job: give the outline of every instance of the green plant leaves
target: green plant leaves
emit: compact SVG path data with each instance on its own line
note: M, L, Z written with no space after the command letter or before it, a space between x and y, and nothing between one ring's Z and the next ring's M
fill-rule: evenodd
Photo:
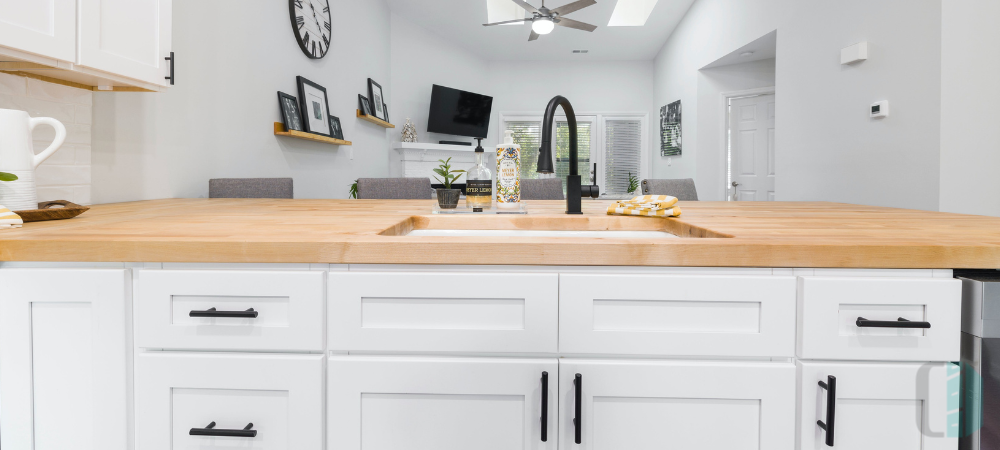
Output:
M434 178L440 183L444 185L445 189L451 189L451 184L459 179L464 170L452 170L450 164L451 157L446 160L438 159L441 164L438 168L433 169L434 172L444 178L443 180L437 177Z
M10 173L0 172L0 181L3 181L8 182L17 180L19 178L15 175Z

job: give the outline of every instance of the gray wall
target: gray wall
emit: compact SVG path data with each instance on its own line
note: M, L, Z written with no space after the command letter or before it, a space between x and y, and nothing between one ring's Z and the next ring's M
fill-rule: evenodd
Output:
M357 94L366 92L368 76L382 83L391 104L389 54L389 11L384 1L332 2L333 46L324 60L308 60L298 48L290 26L287 1L254 2L252 7L239 0L173 2L173 46L177 56L177 85L164 93L106 93L94 96L93 165L93 202L98 203L174 197L206 197L209 177L294 177L297 198L346 198L350 182L360 176L383 176L387 173L388 130L355 118ZM353 147L339 147L273 135L273 122L281 120L276 95L279 90L298 97L295 76L300 75L326 87L332 113L341 119L346 139L354 142Z

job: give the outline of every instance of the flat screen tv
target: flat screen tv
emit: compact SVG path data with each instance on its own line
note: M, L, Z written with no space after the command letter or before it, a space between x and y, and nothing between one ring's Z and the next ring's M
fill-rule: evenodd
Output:
M482 95L437 85L433 85L427 130L428 132L479 138L486 138L488 133L493 97Z

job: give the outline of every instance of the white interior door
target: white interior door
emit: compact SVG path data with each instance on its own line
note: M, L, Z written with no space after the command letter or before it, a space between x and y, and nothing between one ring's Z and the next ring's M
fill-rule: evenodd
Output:
M794 448L795 424L795 366L790 363L749 362L639 361L609 361L560 359L560 448L564 450L651 450L674 449L723 450L790 450ZM580 395L576 391L576 379L580 382Z
M0 45L48 57L70 62L76 62L76 0L25 1L21 0L0 0Z
M80 0L80 65L158 85L168 85L166 78L171 63L165 60L171 49L171 0Z
M841 449L862 450L907 449L938 450L953 450L957 448L958 400L958 366L948 363L835 363L799 362L801 382L800 450ZM828 406L830 398L834 398L832 446L827 443L827 432L818 425L816 421L831 422ZM835 378L834 394L819 385L820 380L828 385L830 375ZM950 399L955 399L953 407L948 405Z
M0 414L0 447L5 449L56 450L125 450L128 446L128 428L129 356L127 330L127 279L125 270L0 269Z
M511 450L556 450L556 437L558 365L555 359L513 359L334 356L329 359L328 380L328 448L342 450ZM547 397L542 372L547 372ZM546 420L542 420L543 403L547 408Z
M775 97L773 94L752 97L732 99L730 103L729 126L730 156L730 198L739 201L774 201L775 186Z

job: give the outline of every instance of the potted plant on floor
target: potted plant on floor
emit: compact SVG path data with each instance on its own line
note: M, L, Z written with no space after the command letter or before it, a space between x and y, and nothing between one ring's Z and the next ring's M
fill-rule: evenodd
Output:
M438 160L442 163L439 167L434 169L434 172L443 178L434 177L438 182L444 185L443 189L440 188L436 190L439 206L443 209L452 209L456 208L461 194L461 190L451 188L453 182L457 180L465 170L452 170L450 164L451 157L446 160Z

